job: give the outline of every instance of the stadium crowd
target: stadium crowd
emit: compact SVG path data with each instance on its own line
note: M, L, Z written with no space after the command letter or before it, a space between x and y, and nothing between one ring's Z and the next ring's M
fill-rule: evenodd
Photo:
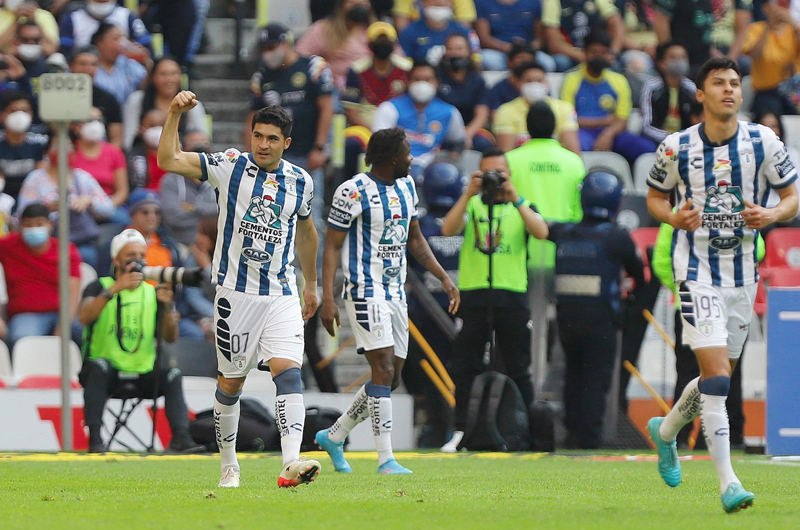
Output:
M524 147L531 160L544 155L532 147L550 140L530 137L527 117L530 106L544 101L555 116L554 140L577 155L587 151L616 152L632 166L640 156L654 152L665 136L698 122L694 75L707 58L725 55L738 60L755 93L747 116L782 133L781 116L800 113L800 0L418 0L373 1L365 0L310 1L314 23L298 36L276 21L258 31L259 66L251 79L250 113L244 123L244 148L248 150L251 116L262 107L278 104L289 110L294 118L293 140L284 157L312 173L316 190L323 190L330 157L330 130L335 113L346 115L345 179L362 170L361 156L373 131L398 126L405 130L414 158L411 170L430 206L453 205L462 192L444 191L444 202L423 178L426 168L443 159L458 164L467 151L498 149L505 154ZM69 195L72 278L78 279L87 263L100 277L109 274L111 238L128 226L141 231L147 242L146 262L152 266L201 266L209 276L216 232L216 197L210 184L167 173L158 167L156 152L167 110L186 79L199 78L193 63L201 44L208 0L142 0L137 14L113 0L5 0L0 8L0 194L0 263L4 267L7 292L0 292L0 336L10 347L23 336L55 333L58 307L55 245L48 243L58 203L57 141L36 113L40 74L51 72L88 73L94 79L92 120L70 125ZM213 294L206 288L185 288L175 293L180 336L213 339ZM524 194L549 222L581 219L572 209L578 192L548 194L548 164L538 164L542 186ZM209 152L212 134L201 103L181 123L181 140L185 151ZM564 181L579 182L586 172L578 157ZM323 191L315 193L314 220L323 222ZM155 49L151 34L157 26L164 37L163 52ZM452 249L439 234L432 236L454 265ZM628 126L635 108L641 116L641 128ZM51 214L45 219L38 215L40 204ZM510 165L523 154L509 155Z

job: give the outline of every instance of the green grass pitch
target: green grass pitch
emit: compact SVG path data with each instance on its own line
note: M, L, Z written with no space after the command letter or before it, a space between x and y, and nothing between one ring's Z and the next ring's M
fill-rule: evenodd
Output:
M122 455L35 455L16 457L0 454L0 529L229 529L304 528L389 530L394 529L591 529L680 530L684 528L768 530L800 528L800 463L772 462L766 457L734 456L734 468L746 487L756 494L756 506L731 516L722 512L713 464L707 460L683 461L684 481L677 489L668 488L658 476L655 462L619 458L599 459L585 454L539 455L397 453L398 460L416 473L409 476L377 476L375 454L353 453L350 457L354 475L335 474L325 454L311 453L322 462L322 472L315 483L292 490L279 490L275 482L281 465L278 456L242 456L242 486L237 490L218 490L219 465L217 456L178 457Z

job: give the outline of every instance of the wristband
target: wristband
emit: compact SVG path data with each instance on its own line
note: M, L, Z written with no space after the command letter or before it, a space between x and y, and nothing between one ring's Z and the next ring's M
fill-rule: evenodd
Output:
M112 300L114 295L111 292L107 287L100 292L100 295L104 297L108 300Z
M517 202L513 203L513 205L516 209L525 203L525 199L523 196L519 196L519 198Z

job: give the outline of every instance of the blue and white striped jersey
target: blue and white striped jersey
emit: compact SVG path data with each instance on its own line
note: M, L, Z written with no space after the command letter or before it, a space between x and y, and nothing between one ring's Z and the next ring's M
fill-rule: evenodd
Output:
M216 188L219 211L217 240L213 262L213 270L219 285L241 292L263 295L298 295L294 268L296 220L310 217L313 192L313 182L309 174L301 168L283 160L275 173L267 173L256 165L250 153L244 154L232 148L222 153L200 154L203 177Z
M417 219L417 208L418 198L413 179L409 176L396 180L394 185L388 185L367 173L361 173L344 182L335 192L327 224L334 229L347 232L342 249L342 267L345 279L343 293L343 299L361 300L368 298L378 298L388 300L402 300L404 296L404 287L407 271L406 247L410 224Z
M702 226L692 233L676 229L673 234L672 247L673 270L676 281L687 280L724 287L738 287L758 282L758 272L755 242L758 230L748 229L740 213L745 207L745 200L765 206L772 189L784 188L796 180L797 172L783 144L773 131L763 126L740 121L737 134L724 144L717 146L708 141L702 123L668 136L658 149L656 161L648 176L648 185L662 192L677 190L677 207L681 208L690 197L694 207L702 210Z

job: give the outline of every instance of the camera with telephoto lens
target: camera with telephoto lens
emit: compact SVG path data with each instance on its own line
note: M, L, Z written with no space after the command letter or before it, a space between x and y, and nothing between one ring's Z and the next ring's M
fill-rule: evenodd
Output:
M499 171L491 170L484 173L480 176L482 180L482 189L484 193L493 194L497 192L506 179Z
M128 266L133 262L133 266L129 272L137 272L143 274L145 280L151 280L159 283L180 284L193 287L201 285L203 279L202 268L167 267L155 266L147 266L144 260L137 259L129 262Z

